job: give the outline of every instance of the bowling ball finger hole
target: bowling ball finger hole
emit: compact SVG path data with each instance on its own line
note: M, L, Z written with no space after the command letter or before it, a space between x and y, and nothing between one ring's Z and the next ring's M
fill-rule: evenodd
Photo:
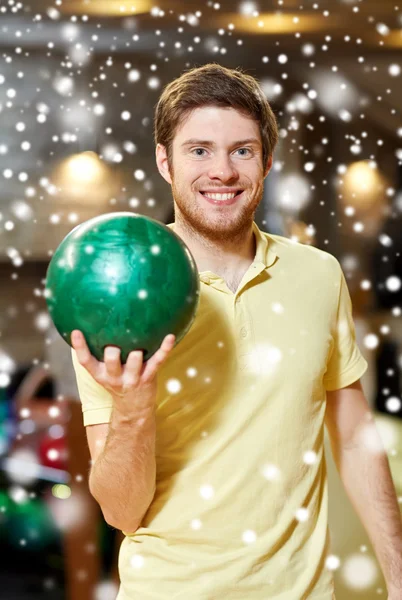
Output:
M122 350L120 346L108 343L103 346L102 350L103 354L105 350L107 347L111 347L118 348L121 352Z
M147 350L146 348L134 348L127 353L129 354L130 352L137 351L142 351L144 356L146 355L148 351ZM122 349L119 346L111 344L107 344L103 346L102 351L104 354L106 347L113 347L118 348L122 353Z
M142 351L144 356L147 352L148 351L144 348L135 348L131 350L130 351L128 354L131 352L137 352Z

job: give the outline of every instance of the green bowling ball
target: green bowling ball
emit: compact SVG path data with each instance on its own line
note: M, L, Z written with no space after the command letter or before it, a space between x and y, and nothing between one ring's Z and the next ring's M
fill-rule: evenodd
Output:
M91 353L102 362L106 345L118 346L121 350L120 358L123 365L131 351L142 350L144 363L158 350L165 336L172 332L176 337L175 346L186 335L194 320L199 301L200 287L196 264L186 244L167 226L152 218L129 212L114 212L95 217L75 227L61 242L51 259L46 274L45 297L49 312L56 329L71 347L71 332L75 329L82 330Z
M10 513L12 505L12 502L8 494L5 490L0 490L0 540L4 539L5 533L7 529L10 517Z
M45 548L48 544L56 542L59 538L59 534L50 512L46 504L43 500L36 498L20 504L13 502L9 517L7 537L10 544L15 547L21 547L26 546L27 549L33 549L37 550Z

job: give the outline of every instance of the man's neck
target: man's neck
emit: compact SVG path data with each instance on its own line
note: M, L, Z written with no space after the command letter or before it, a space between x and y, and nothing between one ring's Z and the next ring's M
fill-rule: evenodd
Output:
M215 242L186 227L175 220L174 225L174 231L184 242L188 247L195 260L199 272L210 271L216 274L224 276L235 277L236 273L244 272L253 261L256 253L256 241L251 223L249 230L244 235L224 241L220 240Z

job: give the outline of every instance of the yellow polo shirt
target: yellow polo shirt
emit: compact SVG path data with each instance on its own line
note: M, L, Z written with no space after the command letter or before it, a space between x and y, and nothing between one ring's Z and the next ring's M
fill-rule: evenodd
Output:
M158 372L156 456L157 460L156 493L138 531L125 533L119 556L120 588L117 600L331 600L335 597L332 571L326 567L326 556L331 553L327 514L328 495L324 440L325 391L341 388L362 377L368 366L356 343L350 295L339 261L328 252L262 231L253 223L257 244L255 258L234 294L221 277L209 271L199 273L201 288L199 310L191 328ZM83 410L84 425L110 422L112 398L85 370L71 351Z

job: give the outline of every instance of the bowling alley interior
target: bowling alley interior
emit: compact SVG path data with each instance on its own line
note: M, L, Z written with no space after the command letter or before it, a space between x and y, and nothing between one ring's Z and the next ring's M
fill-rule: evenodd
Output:
M221 1L137 0L7 0L0 4L0 172L2 177L0 220L0 590L4 600L116 600L119 589L119 549L125 534L107 523L88 486L90 455L70 347L53 323L45 294L48 266L57 248L74 228L97 216L126 210L170 225L175 219L172 189L157 170L153 132L154 109L164 86L188 69L210 63L241 69L257 79L277 118L279 139L254 219L260 230L329 252L340 262L350 292L357 345L369 366L360 380L386 452L398 500L402 506L402 119L401 49L402 6L388 0L328 0L309 2L291 0ZM325 453L328 476L328 521L331 534L331 558L327 565L333 572L337 600L387 600L387 587L383 571L371 541L341 481L325 427Z

